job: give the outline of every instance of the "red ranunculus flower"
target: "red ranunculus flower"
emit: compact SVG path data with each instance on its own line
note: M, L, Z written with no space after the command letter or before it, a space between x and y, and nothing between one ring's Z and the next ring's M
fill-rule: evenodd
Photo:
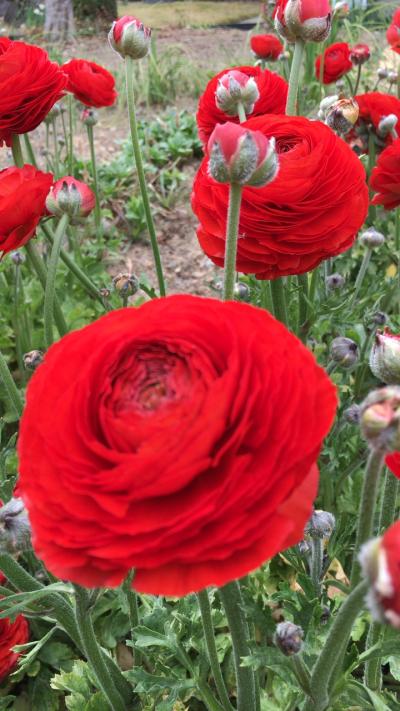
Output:
M13 42L6 38L0 38L0 146L5 142L10 146L12 133L21 134L29 132L36 128L43 120L54 104L62 95L68 79L59 66L49 60L47 52L39 47L21 42Z
M250 42L251 49L258 58L269 60L277 60L284 50L284 47L277 36L270 34L259 34L251 37Z
M376 166L373 168L370 179L370 186L373 191L377 193L373 198L372 204L382 204L386 210L394 209L400 205L400 139L397 139L390 145L383 150L378 157Z
M13 623L9 618L0 619L0 682L4 680L14 669L18 661L20 654L12 651L13 646L27 643L29 639L29 627L26 619L22 615L18 615Z
M237 265L238 271L255 274L260 279L273 279L279 276L302 273L312 269L325 259L343 252L351 246L358 230L364 222L368 207L368 193L363 166L347 145L322 123L304 118L267 115L246 121L242 126L260 131L269 138L275 137L280 166L277 178L270 184L262 188L244 188L240 217ZM201 247L216 265L222 266L224 262L225 237L229 187L215 182L208 174L208 158L204 158L195 180L192 199L193 209L200 222L198 236Z
M352 63L350 57L350 46L345 42L339 42L331 45L325 49L324 54L323 79L323 84L329 84L334 82L352 69ZM322 54L316 58L315 65L315 70L316 78L320 80Z
M12 167L0 171L0 255L18 248L25 244L34 235L40 219L45 212L45 201L53 181L53 175L39 171L30 165L26 165L22 168Z
M111 73L101 66L93 62L81 59L73 59L62 66L63 71L67 74L68 78L67 90L72 93L80 101L87 106L99 108L113 105L117 97L117 93L115 89L115 80Z
M117 586L134 567L134 587L142 592L180 596L212 584L221 585L252 570L273 555L300 540L316 492L318 475L315 463L323 440L331 425L337 403L334 387L309 351L288 330L265 311L248 305L184 295L152 300L140 307L116 310L88 326L65 337L51 347L29 383L19 442L20 489L29 513L35 551L55 575L88 586Z
M388 43L393 51L400 54L400 8L395 11L393 16L392 21L386 32L386 36Z
M284 113L285 109L288 87L287 82L275 73L268 70L263 70L259 67L249 66L242 66L234 68L247 76L254 77L260 94L259 99L255 102L252 117L270 113L276 114ZM229 121L239 123L239 118L235 116L228 116L217 107L215 95L218 85L219 79L232 69L228 68L219 73L211 79L199 101L197 120L199 135L203 143L207 142L216 125Z

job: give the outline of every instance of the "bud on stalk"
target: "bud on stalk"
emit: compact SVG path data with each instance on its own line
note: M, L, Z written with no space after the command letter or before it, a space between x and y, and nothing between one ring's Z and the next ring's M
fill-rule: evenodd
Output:
M144 24L132 16L125 16L113 22L111 29L108 36L109 42L112 48L124 58L129 56L133 59L139 59L145 57L148 53L150 48L151 32L150 28L145 27Z
M70 176L67 176L57 181L52 187L46 199L46 208L51 215L60 216L66 213L70 218L75 219L88 216L95 206L95 195L85 183L81 182Z
M349 132L357 121L359 116L359 107L357 103L354 99L348 99L342 98L332 104L327 112L325 121L327 125L339 134L344 135Z
M230 116L240 116L241 110L247 115L252 113L255 103L259 97L259 92L257 84L254 78L236 70L231 70L222 76L219 80L218 86L215 93L215 99L217 107L226 114Z
M372 449L379 451L388 452L396 451L400 449L400 387L396 386L388 386L372 392L368 395L360 406L360 425L362 433Z
M299 626L289 621L287 622L282 622L277 625L274 637L274 642L275 644L285 656L291 656L300 652L303 646L304 630Z
M400 385L400 336L391 333L387 327L382 331L377 331L374 344L371 349L369 363L372 373L381 381L386 384L395 384Z
M363 573L370 583L370 587L367 598L367 604L374 619L378 622L385 622L400 630L400 580L398 572L400 568L400 522L396 521L384 534L381 538L370 540L362 546L359 557Z
M228 122L216 126L208 142L209 166L209 172L212 178L218 182L236 184L242 186L262 187L273 180L276 176L278 171L278 158L275 149L275 139L268 139L259 131L252 131L234 123Z
M278 0L274 12L275 25L277 32L289 42L295 42L297 38L305 41L322 42L328 37L331 27L331 19L332 11L328 0Z

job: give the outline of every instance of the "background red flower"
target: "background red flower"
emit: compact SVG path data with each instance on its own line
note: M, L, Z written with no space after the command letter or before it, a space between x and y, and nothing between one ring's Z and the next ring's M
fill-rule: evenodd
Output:
M18 248L25 244L35 234L36 228L45 210L45 201L53 181L52 174L39 171L31 165L24 165L23 168L11 167L0 171L0 255Z
M312 269L325 259L338 254L350 247L367 214L368 194L364 169L360 161L344 142L322 123L304 118L269 115L251 119L242 125L270 137L275 136L280 165L277 178L270 184L262 188L244 188L239 228L237 271L256 274L260 279L273 279L279 276L306 272ZM192 200L193 209L199 220L198 236L201 247L216 265L223 266L229 186L216 183L208 174L208 159L205 157L195 179Z
M258 34L260 35L255 35L250 38L250 46L255 55L260 58L270 60L277 60L284 50L283 45L277 36L270 34Z
M181 595L240 577L301 538L316 493L318 474L315 464L322 442L335 414L336 396L334 387L309 351L281 324L264 311L245 304L181 295L150 301L139 308L119 309L52 345L30 381L19 440L20 492L29 512L35 551L55 575L89 586L118 586L131 568L135 567L134 588L147 593Z
M9 618L0 619L0 682L4 680L14 669L21 654L11 651L14 646L27 643L29 639L29 627L26 619L22 615L18 615L13 623Z
M46 52L39 47L21 42L13 42L6 38L0 38L0 146L5 142L10 146L12 133L21 134L29 132L36 128L44 119L56 101L63 95L63 91L67 83L67 78L58 65L50 61Z
M350 46L344 42L339 42L331 45L325 49L324 54L323 81L324 84L329 84L334 82L352 69L352 63L350 57ZM322 55L320 55L316 58L315 65L315 74L317 79L320 80L320 76Z
M386 36L388 43L393 51L400 54L400 7L394 13L391 23L386 32Z
M233 69L255 78L260 94L259 98L254 105L252 116L256 116L268 113L279 114L285 111L288 86L286 81L276 74L268 70L263 70L259 67L247 66L240 66ZM211 79L200 99L196 118L199 132L200 139L206 144L216 124L228 121L239 123L239 118L232 116L228 116L216 107L215 94L218 84L218 79L232 69L228 68L219 73Z
M373 198L372 204L382 204L387 211L400 205L400 139L398 139L382 151L378 157L376 166L373 168L370 179L370 186L373 191L377 193Z
M63 71L67 74L68 78L67 90L74 94L77 99L87 106L99 108L113 105L117 97L117 93L115 89L115 80L112 74L104 68L96 63L81 59L73 59L62 66Z

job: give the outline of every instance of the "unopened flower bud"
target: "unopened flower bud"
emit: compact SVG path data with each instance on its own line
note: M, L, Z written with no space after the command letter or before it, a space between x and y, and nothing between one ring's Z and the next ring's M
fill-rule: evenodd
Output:
M60 216L66 212L72 219L82 217L86 217L93 209L95 205L95 196L91 189L84 183L79 181L72 177L68 176L57 181L52 187L46 199L46 207L49 213L53 215Z
M25 262L25 256L21 251L17 250L12 252L11 251L10 257L13 262L18 266L19 266Z
M234 123L228 122L216 126L208 142L209 166L209 172L213 179L222 183L231 183L256 187L261 187L272 181L276 177L278 170L278 157L276 152L274 139L268 139L259 131L252 131Z
M111 47L123 57L130 57L133 59L139 59L145 57L148 53L150 48L151 34L151 30L133 16L125 16L113 22L111 29L108 36Z
M343 79L338 79L335 84L336 86L337 91L340 93L344 90L346 85Z
M397 72L393 71L390 71L387 76L388 80L390 84L394 84L397 83L398 77L398 76Z
M378 311L373 314L372 320L375 325L381 326L385 325L388 319L388 316L384 312Z
M326 279L326 285L327 289L331 291L338 290L342 289L345 284L345 279L342 275L338 273L336 273L329 275Z
M334 103L327 112L325 121L328 126L338 133L343 135L347 133L351 130L358 119L359 115L359 107L356 101L352 98L346 99L343 98Z
M285 656L291 656L300 652L302 648L304 635L303 629L299 626L287 621L285 622L281 622L277 625L274 636L274 643Z
M369 363L372 373L381 381L386 384L400 384L400 336L393 334L386 328L383 332L377 331L375 337L375 341L371 349Z
M111 293L111 290L107 288L100 288L99 291L100 295L104 298L106 299L110 297Z
M81 115L81 119L82 123L86 126L95 126L98 122L98 113L95 109L91 108L86 108L82 111Z
M358 424L360 420L360 406L356 404L353 404L344 410L343 415L343 419L350 424Z
M216 105L221 111L230 116L238 116L239 105L242 105L246 114L251 114L254 108L255 103L259 97L259 90L256 82L254 78L242 72L235 70L231 70L225 74L219 79L217 88L215 94Z
M394 114L389 114L383 117L380 121L377 128L377 135L382 138L385 138L394 131L395 133L398 120L398 117Z
M333 532L336 523L334 515L329 512L321 510L314 510L314 511L307 523L304 530L305 535L311 538L324 539L329 539Z
M345 368L351 368L358 360L359 356L357 344L351 339L344 337L337 337L331 342L330 354L333 361Z
M23 355L23 359L24 367L28 370L35 370L43 361L44 355L41 350L33 350L28 352Z
M331 27L331 16L332 12L329 4L329 0L277 0L274 17L276 29L280 35L287 39L288 42L295 42L297 38L307 41L320 42L326 39L329 34Z
M21 498L13 498L0 508L0 551L13 554L28 550L31 546L31 530L27 511Z
M352 63L356 66L364 64L370 57L370 48L365 44L357 44L351 49L350 54L350 59Z
M371 392L360 405L360 426L363 435L373 449L389 452L400 450L400 387L391 385Z
M387 529L383 536L369 541L362 546L359 557L360 562L364 576L370 583L370 588L367 597L367 604L374 619L378 622L385 622L400 630L400 580L398 572L400 568L400 522L398 521Z
M380 80L388 78L389 74L388 70L384 67L380 67L377 71L377 75Z
M44 120L45 124L50 124L56 118L61 114L61 106L58 102L53 105L53 106L47 114Z
M383 234L379 232L373 227L366 229L361 235L359 239L362 245L369 249L373 249L381 246L385 242L385 238Z
M139 282L136 276L132 274L126 273L120 273L113 278L113 284L115 289L123 296L130 296L136 294L139 288Z
M339 100L339 96L336 94L327 96L322 99L319 106L318 117L321 120L325 121L326 116L330 108Z
M327 624L331 616L331 612L329 607L325 606L324 606L321 613L320 620L320 624L323 625Z
M348 3L342 0L341 0L335 4L333 11L333 16L336 17L344 17L348 15L350 11L350 8Z
M234 288L234 296L239 299L243 301L248 301L250 297L250 290L247 284L246 284L242 282L236 282Z

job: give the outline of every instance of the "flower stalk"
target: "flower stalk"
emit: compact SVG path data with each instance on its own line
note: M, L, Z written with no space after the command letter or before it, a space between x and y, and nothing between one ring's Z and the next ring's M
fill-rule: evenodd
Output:
M100 195L96 157L95 150L93 126L89 124L86 126L88 137L90 150L93 182L93 186L96 199L94 211L95 224L97 237L101 238L103 230L102 229L101 218Z
M223 603L232 639L234 661L237 683L237 711L257 711L255 675L251 668L241 666L241 661L244 656L248 656L251 652L249 644L250 635L249 628L243 609L243 601L240 586L238 581L234 581L218 589Z
M130 56L125 57L126 78L127 100L130 128L133 149L141 194L153 253L159 288L160 296L166 296L166 291L161 260L149 199L147 191L146 183L139 141L135 108L135 100L133 84L134 61Z
M2 352L0 350L0 380L3 384L7 393L14 410L18 418L22 415L23 409L23 403L18 389L15 383Z
M201 590L197 595L202 621L205 639L210 665L214 680L221 703L223 707L224 711L234 711L230 701L219 662L215 640L213 624L212 623L211 606L207 590Z
M236 274L236 266L237 246L239 226L241 200L242 196L242 186L231 182L230 187L226 237L225 250L224 275L224 287L223 296L224 300L233 300L234 296L234 290Z
M287 99L286 110L286 115L297 115L297 99L300 80L300 76L303 58L305 47L305 43L303 39L297 38L295 42L295 47L292 62L289 80L289 87Z
M288 316L286 303L285 290L284 282L282 277L278 277L270 282L274 316L285 325L288 326Z
M44 302L44 320L45 342L48 348L53 342L53 318L55 294L56 275L60 252L62 242L69 220L69 216L65 213L61 217L56 230L53 244L48 265L48 269L46 282Z

